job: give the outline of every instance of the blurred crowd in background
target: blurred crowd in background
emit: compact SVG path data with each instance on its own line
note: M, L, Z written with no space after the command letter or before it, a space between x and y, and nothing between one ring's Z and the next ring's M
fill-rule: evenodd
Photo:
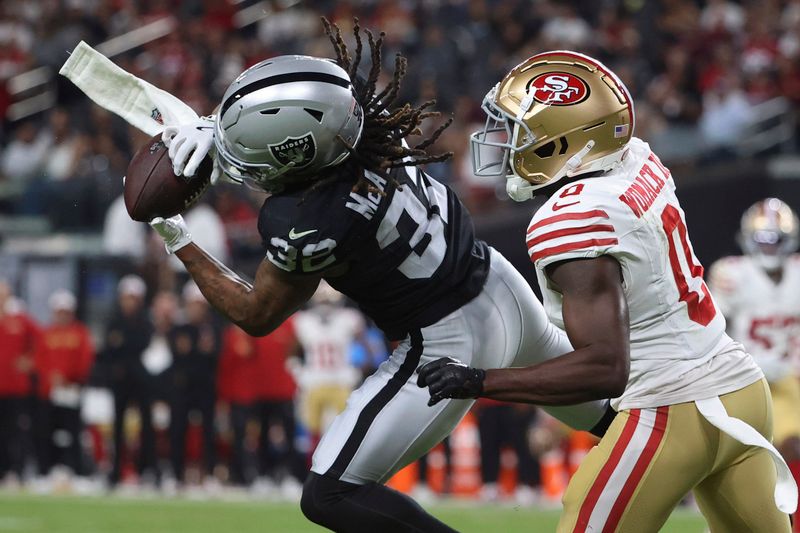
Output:
M736 156L752 122L758 119L758 105L780 97L794 108L800 99L800 2L796 0L667 0L651 1L619 0L558 2L547 0L406 0L390 2L371 0L305 0L282 10L287 1L264 2L224 0L42 0L31 2L3 2L0 12L0 117L14 102L7 83L16 75L44 65L56 72L80 38L93 45L164 18L175 22L169 34L113 56L113 60L125 69L178 96L201 114L211 113L228 84L245 68L269 56L290 53L333 55L318 18L324 14L339 23L346 37L351 34L352 18L358 16L363 26L388 33L383 53L384 73L392 72L395 52L407 55L410 66L401 97L414 102L436 97L444 118L452 113L456 121L440 141L441 149L455 152L452 161L430 167L430 172L455 188L473 211L493 210L499 203L495 182L476 180L472 174L466 138L484 119L479 106L485 94L513 65L541 50L563 48L578 50L601 59L621 76L636 100L637 135L651 142L667 163L677 159L702 164ZM102 225L108 206L121 191L121 181L131 154L145 140L121 121L100 110L62 79L56 81L58 92L54 108L3 124L0 148L1 213L46 214L55 230L97 231ZM207 200L224 219L241 217L258 207L259 200L238 192L239 205L212 195ZM270 16L244 19L240 13L253 8Z
M787 137L753 146L753 129L768 113L789 121L800 100L800 0L572 0L305 0L40 0L0 4L0 239L22 223L23 244L58 235L72 236L71 245L98 241L96 253L118 258L123 265L106 307L114 312L88 315L89 303L69 291L52 292L37 303L30 281L23 295L19 275L0 285L0 477L10 484L30 483L35 490L53 490L66 480L101 480L102 486L238 486L265 493L279 491L295 495L320 432L347 394L386 357L390 347L364 317L324 293L304 314L265 339L253 339L218 318L147 225L130 221L121 199L122 179L131 156L148 137L92 103L67 81L54 75L80 39L94 46L162 20L172 25L166 34L112 55L114 63L178 97L200 114L211 113L230 82L245 68L272 55L297 53L331 57L332 51L319 19L322 14L337 22L349 43L354 15L369 29L386 31L382 76L390 76L398 51L410 60L400 99L417 102L436 97L442 116L428 126L433 128L452 115L455 120L439 141L440 150L454 152L453 160L428 166L428 172L454 189L473 213L495 213L507 206L503 183L473 177L467 136L484 124L480 104L487 91L513 66L538 51L565 47L598 57L621 76L636 101L636 135L650 142L667 163L705 168L731 160L797 149L795 124ZM476 491L488 500L512 493L526 502L536 489L555 502L570 472L591 444L584 434L570 435L531 408L480 401L474 414L418 467L407 489L456 493ZM244 188L218 185L184 217L199 244L238 271L251 274L264 255L255 221L264 196ZM19 74L49 72L53 102L32 113L17 113ZM313 347L304 329L319 341L332 323L338 336L328 348ZM51 241L27 251L55 255L74 252ZM317 377L338 374L335 387Z

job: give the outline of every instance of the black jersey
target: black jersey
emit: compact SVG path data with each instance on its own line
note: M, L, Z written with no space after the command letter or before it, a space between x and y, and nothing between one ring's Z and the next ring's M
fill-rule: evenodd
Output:
M336 289L350 298L392 339L402 339L410 330L430 325L454 311L479 294L488 275L489 255L486 243L476 240L469 214L452 191L414 167L392 170L391 175L401 186L391 188L383 177L367 172L367 177L380 192L360 193L352 192L352 183L336 182L313 191L299 190L271 196L264 203L259 216L259 229L267 251L267 259L285 271L302 274L316 274L344 270L343 274L323 277Z

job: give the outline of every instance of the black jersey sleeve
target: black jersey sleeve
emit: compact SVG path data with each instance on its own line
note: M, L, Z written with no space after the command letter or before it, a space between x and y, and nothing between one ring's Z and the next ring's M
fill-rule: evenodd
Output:
M334 184L317 191L279 194L269 197L264 203L260 211L258 226L266 252L266 259L282 270L299 274L318 274L347 262L356 247L362 224L343 208L351 186L340 187Z

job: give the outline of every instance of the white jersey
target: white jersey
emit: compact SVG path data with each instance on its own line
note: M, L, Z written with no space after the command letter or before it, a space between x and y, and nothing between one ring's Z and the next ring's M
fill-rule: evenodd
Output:
M323 312L314 308L294 314L294 325L298 340L303 349L305 360L302 369L300 383L303 388L326 385L354 386L359 373L350 363L350 347L365 326L363 317L359 312L348 308L331 308Z
M784 264L782 277L779 283L775 283L757 263L747 256L727 257L719 260L710 268L709 281L719 308L728 320L728 331L733 338L743 343L762 368L771 382L800 371L800 281L800 256L796 255L789 258Z
M535 265L547 315L555 325L564 328L561 295L550 283L545 273L546 266L559 261L610 255L620 262L630 318L631 361L629 381L622 396L611 401L614 409L649 408L708 398L737 390L761 378L763 374L747 353L725 333L726 324L703 279L703 268L697 260L688 237L683 213L675 194L675 186L669 172L643 141L633 137L620 167L600 177L587 178L567 184L547 200L535 214L528 229L527 241L530 256Z

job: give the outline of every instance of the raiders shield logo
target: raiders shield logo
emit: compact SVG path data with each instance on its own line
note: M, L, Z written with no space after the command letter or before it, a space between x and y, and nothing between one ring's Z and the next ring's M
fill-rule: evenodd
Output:
M589 95L589 88L585 81L575 75L565 72L552 72L539 75L531 80L528 85L527 89L536 101L548 105L556 105L563 106L576 104L585 100Z
M288 137L278 144L268 145L273 156L283 167L292 163L294 168L301 168L311 163L316 155L316 145L313 134L309 133L301 137Z

